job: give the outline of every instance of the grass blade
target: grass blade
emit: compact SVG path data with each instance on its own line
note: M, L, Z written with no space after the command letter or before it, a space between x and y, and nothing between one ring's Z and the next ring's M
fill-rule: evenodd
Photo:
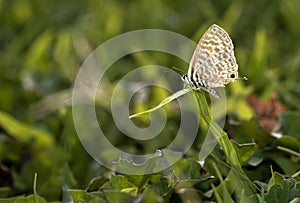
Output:
M134 114L128 117L130 118L134 118L142 115L148 113L155 111L174 100L175 99L176 99L185 94L191 91L193 89L185 89L178 91L175 93L171 95L162 101L161 103L154 107L148 110Z

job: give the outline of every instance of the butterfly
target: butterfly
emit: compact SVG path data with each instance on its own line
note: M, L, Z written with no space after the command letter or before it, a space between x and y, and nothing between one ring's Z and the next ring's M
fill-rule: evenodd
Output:
M234 82L238 79L242 79L247 80L247 78L238 78L238 67L235 56L233 51L234 47L231 39L226 31L222 28L215 24L213 24L204 34L200 40L194 52L191 60L189 66L188 73L182 76L182 80L191 86L197 89L201 89L202 88L215 97L220 98L220 93L215 89L218 87L223 87L230 82Z

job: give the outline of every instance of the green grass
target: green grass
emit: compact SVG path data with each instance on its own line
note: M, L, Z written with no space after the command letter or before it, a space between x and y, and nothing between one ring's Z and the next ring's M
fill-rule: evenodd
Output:
M236 0L230 1L158 1L108 1L104 0L47 2L26 0L22 1L0 1L0 8L0 62L0 202L57 202L61 201L88 202L131 202L135 201L154 202L212 202L282 202L299 201L300 141L300 91L299 86L300 48L300 4L298 0L280 1L263 1L259 0L247 1ZM142 176L117 173L103 167L90 157L78 139L73 122L71 101L72 97L72 88L79 68L90 53L102 43L120 34L139 29L149 28L169 30L185 36L197 42L206 29L213 23L220 25L229 33L234 43L240 77L247 77L248 81L239 81L226 86L227 105L225 126L221 129L216 120L211 117L211 105L205 98L206 92L188 92L196 98L200 115L198 135L190 149L178 162L163 171ZM176 101L164 100L171 94L160 88L152 88L144 99L133 98L128 108L135 113L142 112L153 107L164 110L168 119L166 126L159 138L146 141L133 140L123 135L116 127L110 111L110 95L121 77L137 67L156 64L167 67L176 67L186 72L188 65L180 59L168 54L149 51L131 54L115 62L106 74L109 81L106 94L99 93L105 100L96 101L96 109L99 122L109 141L115 146L125 151L140 154L152 153L168 145L176 135L180 120L180 113ZM254 94L271 105L270 99L273 92L279 96L276 102L284 105L287 111L279 115L277 130L282 136L278 138L260 127L260 123L265 117L258 115L244 98ZM209 128L218 143L202 164L198 156ZM146 127L150 122L146 114L132 120L139 126ZM123 167L121 160L117 167Z

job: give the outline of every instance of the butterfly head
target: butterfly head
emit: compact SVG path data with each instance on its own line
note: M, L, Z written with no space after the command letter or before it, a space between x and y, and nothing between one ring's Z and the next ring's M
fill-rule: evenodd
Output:
M237 80L247 80L247 78L245 77L238 77L238 72L236 71L232 72L229 72L227 77L227 81L225 82L226 84L230 82L235 82Z
M229 73L228 77L228 81L231 82L235 82L238 78L238 72L232 72L234 73Z

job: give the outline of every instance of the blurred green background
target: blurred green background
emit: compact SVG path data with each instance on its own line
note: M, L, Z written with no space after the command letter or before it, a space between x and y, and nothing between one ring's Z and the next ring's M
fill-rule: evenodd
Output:
M234 43L240 75L248 77L248 81L229 84L228 91L229 111L235 110L240 119L249 120L255 113L244 101L244 97L250 94L255 94L267 100L274 92L278 94L280 102L284 104L289 111L299 111L300 103L300 17L300 0L279 1L255 0L250 1L234 0L191 1L173 0L161 1L155 0L125 1L107 0L73 1L69 0L53 1L23 0L0 0L0 165L0 197L5 197L32 193L34 172L38 173L37 191L48 200L61 200L64 188L85 188L91 178L101 174L104 169L93 161L81 145L74 129L71 111L71 89L78 70L89 54L103 42L125 32L148 28L169 30L185 36L197 42L206 29L213 23L220 25L229 33ZM153 63L170 67L175 66L186 72L189 65L182 62L176 63L176 59L162 55L137 56L119 62L121 66L133 68ZM111 127L111 116L107 115L106 123L101 123L105 128L110 129L108 137L114 137L119 134L119 130ZM168 95L163 95L150 100L148 104L153 106ZM113 69L111 73L116 80L126 71ZM109 105L102 105L103 115L110 114ZM174 129L171 125L165 133L172 133ZM175 126L178 119L178 114L173 116ZM125 141L122 148L130 148ZM116 140L119 145L123 140ZM237 101L242 102L235 106Z

